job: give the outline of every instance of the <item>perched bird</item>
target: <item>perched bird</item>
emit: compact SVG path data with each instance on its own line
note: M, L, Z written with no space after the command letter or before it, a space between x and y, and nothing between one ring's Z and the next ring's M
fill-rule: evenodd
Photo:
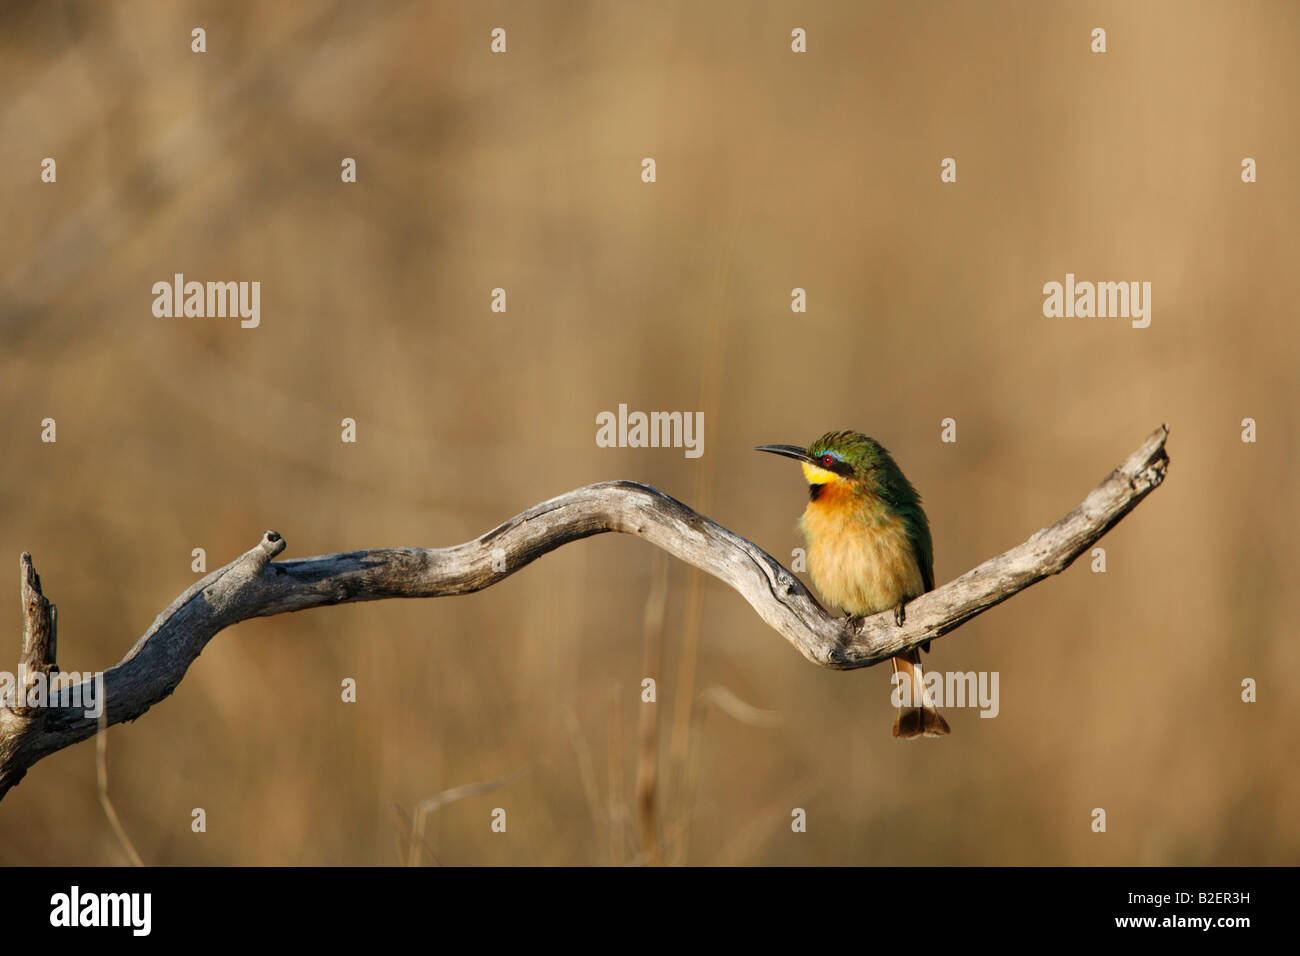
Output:
M905 602L933 589L933 553L929 527L919 496L886 449L871 438L853 430L826 433L805 450L791 445L764 445L755 449L799 460L809 486L810 499L799 523L807 544L807 565L814 583L825 599L857 618L894 608L896 622L903 624ZM951 731L925 690L919 649L915 647L891 659L895 670L910 681L910 700L921 706L903 707L893 725L894 737L943 736Z

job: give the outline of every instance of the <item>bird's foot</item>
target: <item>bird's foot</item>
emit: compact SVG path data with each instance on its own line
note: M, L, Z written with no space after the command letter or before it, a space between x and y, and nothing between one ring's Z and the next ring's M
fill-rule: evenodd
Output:
M905 622L906 617L905 606L905 602L900 602L894 609L894 618L897 626L902 626Z

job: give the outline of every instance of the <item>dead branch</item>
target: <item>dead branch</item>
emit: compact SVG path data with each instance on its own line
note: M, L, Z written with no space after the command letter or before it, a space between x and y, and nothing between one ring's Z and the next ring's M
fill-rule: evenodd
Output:
M222 630L246 619L352 602L465 594L487 588L563 544L605 532L633 533L724 582L744 597L761 617L813 663L847 670L877 664L913 645L939 637L1045 577L1063 571L1162 482L1168 468L1163 425L1063 518L1011 549L909 603L901 627L888 611L855 623L827 613L793 574L760 548L654 488L631 481L606 482L581 488L534 506L473 541L443 549L401 548L360 551L275 562L286 541L270 530L254 548L184 591L159 617L119 663L103 674L107 726L137 718L172 693L208 641ZM0 799L40 758L95 735L102 722L72 704L29 706L26 698L0 705ZM15 695L21 698L38 671L48 675L56 671L55 609L44 597L28 554L21 556L25 638Z

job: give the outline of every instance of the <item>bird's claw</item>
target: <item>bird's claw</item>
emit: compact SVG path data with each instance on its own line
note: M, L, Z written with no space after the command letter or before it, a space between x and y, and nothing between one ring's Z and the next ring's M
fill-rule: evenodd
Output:
M906 615L905 610L905 602L900 602L894 609L894 618L897 626L902 626L905 622Z

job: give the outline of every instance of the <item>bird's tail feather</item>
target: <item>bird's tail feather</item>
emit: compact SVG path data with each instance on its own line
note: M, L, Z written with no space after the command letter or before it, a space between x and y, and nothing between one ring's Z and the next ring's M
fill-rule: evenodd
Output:
M920 706L901 707L893 727L893 736L903 738L910 738L922 736L937 737L949 734L951 730L945 719L939 713L925 687L919 648L914 647L901 655L895 656L892 661L895 674L903 674L902 680L910 683L910 701L921 701Z

